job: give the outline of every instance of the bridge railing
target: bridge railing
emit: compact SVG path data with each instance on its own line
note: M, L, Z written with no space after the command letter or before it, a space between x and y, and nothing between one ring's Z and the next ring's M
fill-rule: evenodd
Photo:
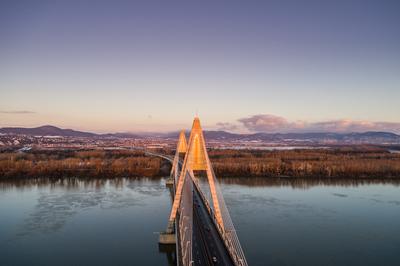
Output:
M224 240L226 245L232 254L233 258L237 265L248 265L243 251L240 243L235 229L228 210L220 188L219 183L216 179L216 177L213 169L211 168L212 173L215 183L217 194L218 199L220 206L224 223Z
M144 153L151 156L158 157L165 159L171 162L172 164L174 159L174 158L170 156L167 155L154 152L144 149L143 148Z

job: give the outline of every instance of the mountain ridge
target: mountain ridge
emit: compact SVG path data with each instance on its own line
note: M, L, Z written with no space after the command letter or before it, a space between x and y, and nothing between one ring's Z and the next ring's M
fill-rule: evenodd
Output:
M357 132L342 133L330 132L289 133L262 133L264 132L241 134L218 130L205 130L204 133L206 138L210 140L243 141L261 141L266 142L294 140L307 141L330 141L328 140L344 142L370 141L383 142L400 142L400 135L390 132L375 131ZM135 133L125 132L101 134L70 129L65 129L50 125L46 125L32 128L16 127L6 127L0 128L0 134L18 134L23 135L46 136L80 137L93 137L103 138L107 137L120 138L144 138L148 137L165 138L177 138L179 132L155 133Z

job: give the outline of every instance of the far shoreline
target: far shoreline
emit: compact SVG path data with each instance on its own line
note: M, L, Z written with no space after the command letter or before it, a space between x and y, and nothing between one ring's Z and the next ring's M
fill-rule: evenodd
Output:
M341 147L333 149L307 149L285 150L226 150L211 149L208 153L218 179L233 178L250 179L255 178L272 179L276 178L287 179L303 178L308 179L400 179L400 154L374 147ZM0 180L7 179L48 178L54 179L75 177L90 179L136 177L161 178L169 175L171 165L167 160L149 155L139 150L31 150L27 152L0 152ZM171 155L175 151L165 150L160 152Z

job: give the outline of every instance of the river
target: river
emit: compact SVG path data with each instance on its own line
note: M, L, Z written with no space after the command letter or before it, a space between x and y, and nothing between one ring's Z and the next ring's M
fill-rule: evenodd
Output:
M124 179L65 179L61 180L33 179L0 182L0 265L167 265L173 263L174 253L158 249L158 232L165 229L171 205L169 192L165 186L165 179ZM265 179L226 178L221 180L221 188L244 251L250 265L400 265L400 181L341 180Z

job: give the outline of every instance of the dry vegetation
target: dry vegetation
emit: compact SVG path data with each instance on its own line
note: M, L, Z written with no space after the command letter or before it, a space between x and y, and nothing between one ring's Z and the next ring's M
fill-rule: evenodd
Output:
M259 151L239 150L211 150L209 154L215 171L218 177L279 177L318 178L400 178L400 154L394 154L375 148L353 148L350 147L326 150ZM169 175L170 164L161 158L146 156L142 151L107 151L95 150L93 151L35 151L27 153L0 153L0 178L31 177L112 177L141 176L152 177Z
M400 154L394 154L375 148L354 148L348 147L331 150L301 150L279 151L248 151L226 150L216 150L210 152L210 158L213 164L217 176L234 177L248 176L257 177L262 177L266 176L275 177L289 177L346 178L400 178Z
M0 178L27 177L68 177L72 176L83 177L109 177L138 176L145 176L150 177L166 175L166 162L159 158L145 156L144 152L136 151L99 151L37 151L29 153L0 153Z

